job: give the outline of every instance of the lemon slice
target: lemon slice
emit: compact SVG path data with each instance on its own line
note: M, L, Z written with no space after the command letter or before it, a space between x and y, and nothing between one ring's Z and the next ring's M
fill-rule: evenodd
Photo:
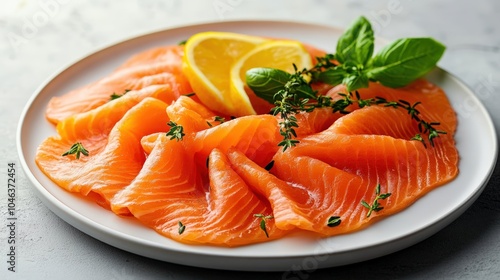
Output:
M252 114L253 110L246 94L238 98L235 96L230 98L231 93L230 88L230 73L232 65L243 56L260 44L266 41L266 39L259 37L227 32L203 32L194 35L187 40L185 47L185 52L183 58L183 70L195 93L204 104L211 109L228 115L237 116Z
M232 67L230 75L231 87L230 98L232 102L236 102L244 96L248 99L247 93L245 90L245 80L246 73L249 69L257 67L265 67L276 68L291 73L296 73L293 64L295 64L298 69L311 68L312 64L311 56L300 42L284 40L275 40L260 44L240 58Z

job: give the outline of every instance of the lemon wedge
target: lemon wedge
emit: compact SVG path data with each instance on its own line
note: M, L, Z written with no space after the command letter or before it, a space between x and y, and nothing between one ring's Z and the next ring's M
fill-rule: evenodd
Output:
M183 70L194 91L200 100L209 108L224 114L235 116L240 116L254 113L248 97L245 95L231 97L230 84L230 73L232 65L243 56L260 44L268 40L259 37L227 32L202 32L194 35L188 39L185 45L185 52L183 58Z

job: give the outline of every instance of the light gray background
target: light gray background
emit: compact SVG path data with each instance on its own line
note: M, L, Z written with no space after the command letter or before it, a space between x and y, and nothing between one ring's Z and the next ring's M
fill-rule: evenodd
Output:
M390 39L413 36L432 36L449 47L439 65L467 83L485 104L494 120L496 129L500 130L500 2L493 0L394 1L388 0L355 1L197 0L104 1L50 0L0 0L0 166L1 182L7 182L6 163L18 160L15 144L15 133L21 110L37 87L55 71L99 47L150 31L201 22L243 19L295 20L344 27L361 14L367 16L374 24L376 35ZM208 270L165 263L134 255L109 246L82 233L65 223L46 208L35 195L30 184L18 166L18 273L7 272L7 228L0 225L0 279L263 279L294 279L279 273L257 273ZM302 275L293 275L300 279L500 279L500 168L496 168L492 179L477 202L456 221L432 237L412 247L382 258L343 267L315 271ZM0 211L5 222L7 196L6 183L0 183ZM43 9L51 2L51 10ZM36 28L25 27L31 24Z

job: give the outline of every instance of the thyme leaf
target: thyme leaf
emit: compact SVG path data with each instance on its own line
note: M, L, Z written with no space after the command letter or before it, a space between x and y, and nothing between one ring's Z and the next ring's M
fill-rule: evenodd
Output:
M170 140L176 139L178 141L182 140L185 135L185 134L183 131L183 127L172 121L170 121L166 124L171 127L169 131L166 134L166 136L170 136Z
M89 156L89 153L87 149L85 149L81 142L77 142L71 146L69 150L62 154L62 156L75 155L76 159L79 159L81 154L86 155L84 156Z
M328 219L327 224L327 226L330 227L335 227L341 224L341 217L339 216L332 216Z
M225 118L224 117L216 116L214 118L214 122L219 122L221 124L225 122ZM211 122L207 121L206 123L207 123L209 127L213 127L213 124Z
M180 235L185 231L186 227L180 220L178 223L179 228L178 231L179 235Z
M220 116L215 116L214 119L214 121L221 122L219 123L223 123L225 122L225 118Z
M132 90L126 89L125 89L123 94L116 94L114 91L110 96L110 101L113 100L117 99L123 96L127 93L131 91Z

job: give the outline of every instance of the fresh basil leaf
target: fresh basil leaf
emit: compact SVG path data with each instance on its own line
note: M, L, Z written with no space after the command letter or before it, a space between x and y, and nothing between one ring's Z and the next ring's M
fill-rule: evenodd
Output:
M445 50L445 46L431 38L407 38L397 40L380 50L373 58L366 73L369 79L377 81L386 86L395 88L407 85L416 79L424 75L435 67Z
M328 69L319 73L317 79L322 82L327 83L325 84L336 85L341 84L344 79L347 75L348 74L344 68L338 66L337 67Z
M352 62L357 65L366 65L372 56L374 48L374 34L370 22L364 17L359 17L351 26L351 27L344 32L338 40L335 57L338 62L342 64L348 62Z
M349 92L362 88L367 88L369 84L369 81L367 76L363 73L355 73L353 74L348 75L350 76L345 77L342 83L346 85L347 89L348 93Z
M292 75L284 71L278 69L268 68L252 68L246 72L246 83L258 97L262 98L271 103L273 103L273 97L276 93L284 88L286 84L292 77Z
M288 88L287 90L292 90L296 94L298 98L316 98L316 92L301 78L278 69L270 68L252 68L246 72L246 83L258 97L262 98L270 103L274 103L274 95L281 90Z

